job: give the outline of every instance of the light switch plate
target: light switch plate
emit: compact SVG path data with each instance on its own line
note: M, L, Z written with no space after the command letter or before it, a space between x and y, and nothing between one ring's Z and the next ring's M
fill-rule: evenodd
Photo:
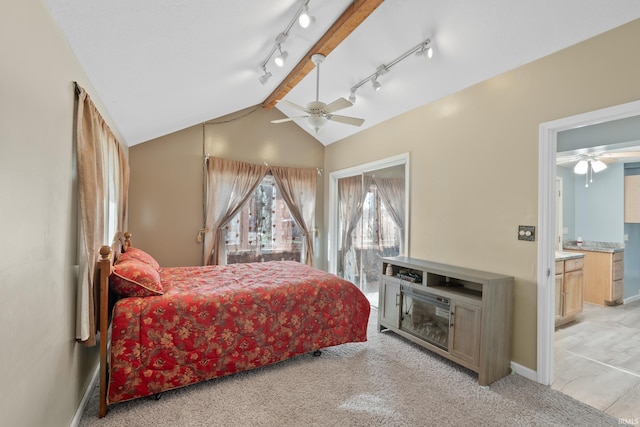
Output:
M519 225L518 228L518 240L531 241L535 241L535 226L529 226Z

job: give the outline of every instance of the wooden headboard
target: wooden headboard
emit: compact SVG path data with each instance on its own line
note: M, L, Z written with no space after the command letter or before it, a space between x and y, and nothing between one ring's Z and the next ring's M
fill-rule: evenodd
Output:
M105 245L100 248L100 257L97 263L97 274L98 282L96 288L99 292L98 297L98 311L99 315L98 324L98 328L100 332L100 394L99 417L105 417L107 410L106 400L107 392L107 373L109 334L110 319L109 318L115 299L109 290L109 277L113 269L113 266L121 253L131 246L131 233L127 232L117 232L110 246Z

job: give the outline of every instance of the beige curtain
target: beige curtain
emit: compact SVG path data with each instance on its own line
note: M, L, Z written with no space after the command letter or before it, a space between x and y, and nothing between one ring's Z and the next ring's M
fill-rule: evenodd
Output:
M85 90L77 86L78 96L78 107L76 121L76 132L80 231L79 242L79 263L76 322L76 339L89 347L96 344L98 295L98 290L94 288L96 273L96 263L100 247L109 241L105 237L106 228L105 217L108 196L107 192L109 176L114 177L117 205L117 225L121 229L126 220L126 210L129 179L129 166L123 150L108 126L104 121ZM113 156L113 162L108 162L109 156Z
M281 167L271 167L271 171L291 214L302 231L304 236L304 251L303 258L306 265L314 266L314 246L313 244L314 238L317 169L308 169Z
M211 157L207 159L205 218L204 253L204 265L217 265L225 262L225 258L222 253L222 244L224 236L224 227L238 212L269 170L268 166Z

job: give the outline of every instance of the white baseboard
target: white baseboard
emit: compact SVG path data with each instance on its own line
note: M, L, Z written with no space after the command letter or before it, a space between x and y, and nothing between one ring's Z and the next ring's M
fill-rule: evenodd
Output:
M78 427L81 419L91 396L98 380L99 379L100 365L98 364L86 389L84 393L81 401L71 422L70 427Z
M512 361L511 363L511 367L515 373L533 381L538 382L537 376L537 372L536 371L521 365Z
M623 304L627 304L635 301L640 300L640 294L638 294L624 299L623 302Z

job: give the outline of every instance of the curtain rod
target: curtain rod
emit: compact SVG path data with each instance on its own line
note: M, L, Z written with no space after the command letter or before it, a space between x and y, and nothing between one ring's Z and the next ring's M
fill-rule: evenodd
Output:
M204 154L204 161L207 162L212 156L208 153L206 154ZM323 171L323 168L319 168L317 167L315 168L317 171L318 175L322 175ZM264 165L266 166L270 166L268 162L266 161L264 161Z

